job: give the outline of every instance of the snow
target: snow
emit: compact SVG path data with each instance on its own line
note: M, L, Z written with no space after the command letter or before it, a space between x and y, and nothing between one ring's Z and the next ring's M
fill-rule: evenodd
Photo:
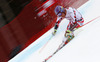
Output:
M59 51L51 58L46 62L100 62L100 47L99 43L100 45L100 35L99 37L100 33L100 27L99 29L100 23L100 18L98 18L96 19L92 22L88 24L77 30L76 30L75 34L75 38ZM46 33L38 39L28 47L20 53L17 56L7 62L41 62L49 56L54 52L55 52L55 51L61 43L64 38L64 34L68 23L68 20L64 19L61 23L59 28L55 36L52 36L51 34L53 30L53 28ZM100 2L99 0L89 0L88 2L83 5L79 8L78 9L81 13L82 14L85 21L85 23L86 23L91 20L92 20L97 17L100 16L100 9L99 5L100 6L99 2Z

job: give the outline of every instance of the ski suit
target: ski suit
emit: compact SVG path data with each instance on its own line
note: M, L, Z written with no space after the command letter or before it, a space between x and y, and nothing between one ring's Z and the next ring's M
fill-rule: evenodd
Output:
M65 8L66 12L66 14L65 18L70 21L69 22L69 23L67 27L67 30L69 30L73 31L74 28L77 28L82 26L84 21L82 16L75 8L69 7L70 8ZM61 17L57 17L57 20L55 24L55 28L56 30L59 26L60 21L61 22L63 18ZM77 24L73 29L72 27L76 24ZM71 30L71 28L72 28L72 29Z

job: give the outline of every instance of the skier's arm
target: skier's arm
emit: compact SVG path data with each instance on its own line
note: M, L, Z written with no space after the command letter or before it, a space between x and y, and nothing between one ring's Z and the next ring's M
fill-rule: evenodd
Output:
M60 16L60 18L58 17L56 22L55 25L54 29L57 30L62 19Z

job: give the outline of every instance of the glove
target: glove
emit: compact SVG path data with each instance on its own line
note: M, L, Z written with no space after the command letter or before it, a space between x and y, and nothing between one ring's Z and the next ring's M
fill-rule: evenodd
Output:
M75 37L74 36L74 35L72 31L68 30L67 30L65 34L65 37L67 37L67 42L68 42Z
M67 37L71 32L72 31L68 30L65 32L65 37Z
M74 36L73 32L69 30L67 30L65 34L65 37L71 36L69 37Z
M54 32L51 34L55 35L57 31L57 29L54 29Z

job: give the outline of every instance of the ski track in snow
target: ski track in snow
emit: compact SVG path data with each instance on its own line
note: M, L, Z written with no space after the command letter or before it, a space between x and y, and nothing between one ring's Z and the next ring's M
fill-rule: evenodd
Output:
M90 23L77 30L78 31L80 31L72 41L70 42L58 52L51 58L46 62L100 62L100 58L99 60L100 54L100 44L99 46L100 42L100 37L99 39L100 32L99 34L100 30L100 18L97 19ZM56 35L53 37L52 38L49 42L48 41L49 40L52 35L51 34L53 30L53 28L46 33L38 39L28 47L20 53L15 57L8 62L41 62L53 53L58 47L61 43L64 37L64 35L68 22L68 20L64 19L61 23L58 30ZM88 2L83 5L79 8L78 9L83 16L83 17L85 21L84 23L86 23L91 20L97 17L98 16L100 16L100 1L98 0L89 0ZM47 42L49 43L44 48L43 47ZM42 48L44 49L41 50L41 49ZM42 51L40 53L40 50Z

